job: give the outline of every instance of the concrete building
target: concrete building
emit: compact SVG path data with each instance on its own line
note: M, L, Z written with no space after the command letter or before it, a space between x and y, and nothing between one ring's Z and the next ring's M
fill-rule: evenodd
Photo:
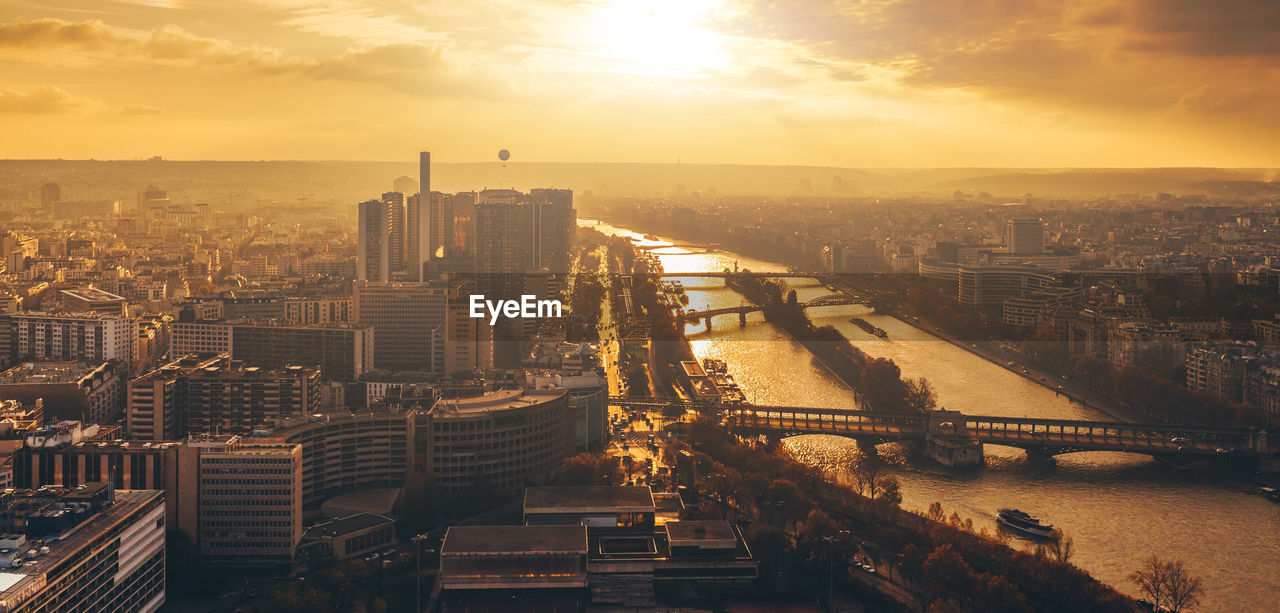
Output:
M364 201L358 205L358 229L357 252L358 258L357 279L364 281L386 282L391 280L390 229L389 207L384 202L377 200Z
M1056 276L1036 267L1016 266L961 266L958 271L958 299L960 303L969 306L981 306L1002 305L1007 299L1025 296L1037 291L1049 290L1057 284Z
M305 325L339 323L348 323L352 321L352 296L342 296L340 297L308 298L290 298L285 301L285 321L293 325Z
M79 289L64 289L59 292L63 310L69 313L102 313L112 315L125 315L125 309L126 299L122 297L100 289L91 287Z
M358 281L354 284L353 317L356 322L374 328L374 366L380 369L400 371L420 370L439 374L445 371L449 287L441 283L377 283Z
M483 479L497 488L519 487L533 480L544 478L567 458L574 449L573 416L568 407L568 391L558 390L502 390L475 397L438 400L430 411L418 414L416 451L419 463L439 487L448 490L464 489Z
M414 464L415 426L414 411L394 411L385 410L354 413L340 411L281 420L267 438L301 446L301 501L308 506L314 506L336 495L367 488L398 488L404 484Z
M210 436L190 439L185 446L197 451L180 459L180 479L198 483L196 504L181 506L179 513L196 513L195 523L198 527L200 552L216 563L231 565L290 564L302 536L302 450L300 445L247 439L235 436Z
M127 421L129 435L132 439L157 441L181 439L191 434L217 433L232 434L248 434L255 429L268 427L281 419L297 415L306 415L318 409L320 402L320 375L316 369L294 366L276 370L266 370L231 359L224 354L211 357L185 356L130 381L128 386Z
M1039 254L1045 251L1045 223L1038 219L1019 218L1008 221L1006 231L1006 245L1011 254Z
M1258 349L1256 345L1245 343L1204 343L1190 348L1185 357L1186 384L1188 388L1207 392L1232 401L1242 402L1245 376L1251 365L1257 359Z
M372 326L347 323L297 325L242 320L226 321L175 322L171 328L170 355L214 353L228 353L234 359L265 368L279 368L295 365L319 368L324 378L333 380L354 381L362 374L374 369L375 335Z
M450 290L446 322L445 361L442 373L447 375L463 371L484 371L494 368L494 348L493 327L486 319L469 317L469 298L473 285L455 285Z
M1108 358L1117 368L1128 365L1142 366L1164 373L1172 366L1181 365L1185 358L1185 345L1176 328L1172 326L1145 322L1124 322L1116 326L1109 332L1107 340Z
M92 362L104 362L112 360L131 361L134 330L133 321L119 315L95 314L70 314L66 315L35 312L8 315L10 322L10 350L13 359L48 360L74 360Z
M8 612L51 613L65 611L92 611L96 613L147 613L158 610L165 601L165 525L162 492L148 490L116 491L100 483L73 490L20 490L0 495L0 528L4 533L0 540L0 610ZM36 551L34 559L18 564L24 551Z
M359 513L319 523L308 528L298 549L298 558L306 560L343 560L359 556L391 546L396 542L395 529L395 520L387 516L370 513Z
M106 424L118 419L124 407L126 373L121 369L120 362L95 363L75 362L29 362L17 365L0 374L0 399L8 399L30 404L42 399L50 420L70 419L92 424Z

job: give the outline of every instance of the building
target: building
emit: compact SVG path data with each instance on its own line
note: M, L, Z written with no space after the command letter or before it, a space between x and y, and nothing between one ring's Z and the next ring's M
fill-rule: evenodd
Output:
M300 445L242 438L237 436L208 436L190 439L185 445L196 453L186 454L180 461L180 480L197 483L196 503L182 506L179 514L196 513L199 552L214 562L229 565L285 565L291 562L302 536L302 450Z
M81 289L65 289L60 291L61 303L64 310L69 313L102 313L112 315L125 315L125 309L126 299L122 297L100 289L90 287Z
M394 545L396 541L395 530L395 520L387 516L370 513L359 513L318 523L308 528L298 549L298 558L306 560L342 560L362 555Z
M597 452L604 448L608 435L608 381L596 371L579 369L556 372L526 371L525 388L538 390L561 389L567 392L566 403L573 420L574 444L575 451Z
M270 439L301 446L302 462L301 501L308 506L315 506L333 496L362 489L402 487L414 464L415 427L414 411L383 410L354 413L340 411L281 420L277 427L267 435Z
M1110 330L1107 338L1108 358L1116 367L1131 365L1142 366L1159 372L1166 373L1178 365L1184 364L1185 346L1175 326L1130 321L1121 323Z
M354 283L353 318L359 324L372 327L374 334L374 366L379 369L402 371L419 370L443 374L445 367L447 330L446 325L449 295L449 286L439 283L378 283L359 281Z
M41 186L41 208L46 209L50 208L53 204L61 200L61 189L59 185L55 183L46 183Z
M498 488L515 488L545 478L574 451L574 417L568 406L568 392L564 390L516 390L492 391L481 396L438 400L429 412L418 412L415 448L419 464L443 490L465 489L482 480Z
M659 514L654 495L648 487L554 487L525 489L524 526L452 526L448 530L441 552L440 585L443 612L495 606L503 600L562 605L565 610L653 610L661 605L679 608L684 594L744 590L753 586L758 570L739 528L725 521L684 521Z
M388 248L389 266L392 273L404 271L406 262L406 211L404 194L397 192L384 192L381 197L381 202L387 207L388 237Z
M0 399L10 399L34 405L36 401L43 401L51 420L70 419L92 424L105 424L116 420L124 407L126 373L118 366L119 362L92 363L78 362L26 362L0 373Z
M1256 345L1244 343L1204 343L1191 348L1185 355L1186 386L1190 389L1204 391L1232 401L1240 402L1243 398L1245 376L1251 365L1257 359L1258 349Z
M1045 250L1045 223L1038 219L1021 218L1008 221L1006 232L1006 245L1010 254L1042 254Z
M463 371L484 371L494 368L494 348L493 327L487 319L470 317L469 298L473 286L469 284L453 286L450 290L445 331L445 363L441 372L447 375Z
M160 441L181 439L189 435L206 433L247 434L258 428L266 428L285 417L310 414L320 407L320 375L317 369L292 366L277 370L268 370L246 365L223 354L211 357L185 356L130 381L128 387L127 427L130 437L136 440Z
M307 325L351 322L352 299L349 295L339 297L309 298L291 298L286 300L284 316L285 321L293 325Z
M67 220L94 217L108 217L121 214L121 204L119 200L95 200L91 201L59 201L52 204L52 215L55 220Z
M385 282L391 280L390 229L389 207L384 202L377 200L364 201L358 205L358 230L357 247L358 263L357 276L359 280Z
M300 325L241 320L227 321L176 322L171 326L170 355L228 353L234 359L263 368L280 368L297 365L319 368L323 377L333 380L354 381L362 374L374 369L375 334L372 326L347 323Z
M1036 267L1018 266L961 266L958 270L958 299L960 303L969 306L983 306L1002 305L1007 299L1022 297L1037 291L1049 290L1058 284L1054 275Z
M103 482L69 490L20 490L0 495L0 504L3 508L0 542L0 611L16 613L51 613L67 611L91 611L95 613L124 613L157 611L165 601L165 525L163 492L147 490L116 491ZM18 564L23 552L35 551L34 559Z
M104 362L112 360L131 361L134 331L133 321L119 315L97 314L53 314L38 312L28 312L10 315L10 350L12 359Z

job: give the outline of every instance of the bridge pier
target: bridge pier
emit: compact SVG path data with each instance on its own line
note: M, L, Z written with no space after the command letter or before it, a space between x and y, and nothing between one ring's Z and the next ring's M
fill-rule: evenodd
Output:
M745 327L747 323L746 317L747 313L744 311L739 312L739 321L740 327Z
M933 460L948 467L981 467L984 463L984 453L983 444L974 437L929 435L924 442L924 453Z
M1042 447L1028 447L1024 449L1029 459L1050 466L1056 466L1056 459L1051 451Z

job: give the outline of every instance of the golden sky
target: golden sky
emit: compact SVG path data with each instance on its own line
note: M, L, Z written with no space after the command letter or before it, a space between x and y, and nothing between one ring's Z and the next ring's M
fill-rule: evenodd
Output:
M803 164L867 167L998 166L1280 166L1280 0L3 0L0 4L0 157L255 159L413 160L418 149L431 149L437 161L491 161L501 147L517 160Z

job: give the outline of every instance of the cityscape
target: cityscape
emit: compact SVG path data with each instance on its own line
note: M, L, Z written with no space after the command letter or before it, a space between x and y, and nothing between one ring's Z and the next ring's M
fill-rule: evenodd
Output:
M1234 0L1218 7L1143 1L777 3L742 0L410 3L395 1L16 0L0 19L0 429L0 613L625 612L1270 612L1280 591L1280 185L1273 100L1280 95L1280 13L1267 3Z

